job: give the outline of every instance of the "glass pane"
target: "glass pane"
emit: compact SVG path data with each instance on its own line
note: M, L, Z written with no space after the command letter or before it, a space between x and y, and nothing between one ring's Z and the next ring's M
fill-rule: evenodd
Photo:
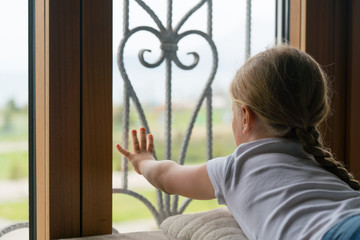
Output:
M235 148L231 125L232 120L231 101L228 91L229 84L238 69L245 60L245 47L247 26L246 17L246 1L230 0L232 1L213 1L212 38L216 46L219 58L218 67L212 86L212 113L213 157L224 156L232 153ZM138 56L141 49L150 49L152 52L144 52L144 59L149 63L155 63L161 55L161 45L158 39L151 33L145 31L136 33L129 37L124 48L123 61L126 72L143 108L151 131L154 135L157 159L165 159L166 126L165 116L166 88L166 65L164 60L157 68L147 68L140 63ZM177 56L184 65L191 65L194 59L190 52L195 52L199 54L200 60L197 66L191 70L182 70L172 62L172 103L171 158L176 161L179 157L182 143L192 113L210 74L212 66L212 52L208 42L198 36L189 36L182 39L178 44ZM152 230L157 228L156 223L150 212L143 203L128 195L115 193L113 197L113 225L121 232ZM123 79L120 73L117 61L119 45L123 36L123 0L113 0L113 67L114 145L122 142L124 98ZM250 42L251 56L275 44L275 1L253 0L251 4L251 23ZM206 146L206 103L204 102L196 119L186 155L185 165L204 163L207 157ZM157 207L155 190L143 177L132 171L129 163L128 189L141 194ZM139 26L149 26L158 30L158 26L146 12L135 1L130 1L129 22L129 30ZM207 5L200 7L185 23L181 29L180 33L190 30L199 30L207 33ZM173 27L175 27L182 17L195 5L194 1L179 1L173 1ZM113 188L123 188L122 172L124 168L120 155L114 148L113 171ZM144 1L154 12L165 27L167 20L167 1ZM192 201L184 213L190 213L209 210L218 207L216 200L209 201ZM130 129L142 126L139 116L132 101L130 107L129 125ZM185 199L179 198L179 204Z
M28 0L22 0L15 1L9 0L2 0L0 4L0 97L0 186L0 231L12 224L28 221L28 114L27 110L28 98ZM21 228L4 235L1 239L28 239L28 228Z

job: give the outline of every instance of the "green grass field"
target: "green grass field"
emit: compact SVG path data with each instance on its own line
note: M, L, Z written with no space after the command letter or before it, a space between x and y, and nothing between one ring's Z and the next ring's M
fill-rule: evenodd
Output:
M0 142L17 141L26 141L28 136L28 125L27 112L23 110L15 111L11 112L11 114L5 114L5 110L0 110ZM7 115L8 120L5 119L5 115Z
M223 118L229 114L229 109L215 109L213 112L213 157L223 156L231 153L235 147L232 137L230 121L224 122ZM4 110L0 111L0 144L10 142L14 144L26 142L28 137L27 114L26 110L16 111L11 114L11 122L5 130ZM206 161L206 122L205 111L202 109L199 114L192 133L186 154L185 163L187 164L200 163ZM28 159L27 151L20 150L11 152L0 152L0 179L15 179L27 177ZM174 111L172 119L172 159L176 161L179 155L185 133L191 113L191 109L181 109ZM155 138L155 146L158 159L164 159L164 128L163 111L152 110L147 112L147 119L151 130ZM114 145L117 143L122 143L122 126L121 122L122 116L120 107L114 107L113 139ZM136 110L132 109L130 116L131 121L130 128L137 128L142 125L137 118ZM113 147L113 166L114 170L120 170L120 157L118 152Z
M0 153L0 180L11 180L25 178L28 176L28 152L26 151L19 151L17 152L10 152Z
M141 201L131 196L123 194L113 194L113 222L123 222L140 219L148 219L153 217L150 211ZM186 209L184 213L191 213L205 211L213 209L219 207L216 200L193 200L190 204ZM139 192L145 197L157 208L156 201L156 190L144 190ZM185 198L181 197L179 199L179 207Z
M232 137L231 128L231 121L224 120L224 116L228 116L230 109L215 109L213 112L213 157L223 156L232 153L235 147ZM15 150L11 151L4 149L0 154L0 180L11 180L25 178L28 176L28 152L25 150ZM150 211L146 208L144 204L130 196L122 194L113 194L113 222L121 222L140 219L147 219L152 218ZM5 124L4 112L0 110L0 143L22 144L27 141L28 136L27 119L27 114L24 110L11 113L11 124ZM206 119L204 109L202 109L195 123L186 155L185 164L191 164L202 163L206 161ZM172 117L172 159L177 160L179 155L185 131L186 131L191 114L191 110L187 109L180 109L175 111ZM147 119L151 130L154 135L156 151L158 159L164 159L164 113L160 110L154 109L150 111L146 110ZM3 218L16 221L26 221L28 218L28 199L19 199L12 202L0 202L0 218ZM122 118L121 108L114 108L113 139L114 144L121 143L122 131L122 127L121 122ZM218 207L216 200L209 201L193 201L188 207L185 213L198 212L213 209ZM142 125L137 118L137 113L132 109L130 117L130 128L137 128ZM121 165L120 155L114 148L113 155L113 170L121 170ZM143 190L140 192L156 206L155 202L156 196L155 190ZM181 197L179 203L183 201Z
M144 204L140 201L131 196L123 194L113 194L113 223L123 222L142 219L149 219L154 218L150 212ZM10 202L0 203L0 217L3 218L15 221L28 221L28 204L27 199L21 199L14 202ZM203 201L197 200L193 200L187 208L184 213L191 213L204 211L214 209L219 207L215 199L213 200L209 200ZM156 200L156 190L143 190L138 193L140 193L151 201L157 209ZM181 197L179 203L180 203L185 199Z
M0 217L6 219L16 221L28 221L28 199L21 199L14 201L10 202L6 202L0 203Z

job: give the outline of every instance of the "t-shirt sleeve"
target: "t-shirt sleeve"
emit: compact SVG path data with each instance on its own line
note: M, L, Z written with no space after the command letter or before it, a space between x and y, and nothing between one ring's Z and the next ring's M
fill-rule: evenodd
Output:
M219 204L226 204L225 198L224 195L225 186L226 168L226 157L219 157L221 158L216 158L208 161L207 164L207 171L211 182L213 186L215 191L215 195Z

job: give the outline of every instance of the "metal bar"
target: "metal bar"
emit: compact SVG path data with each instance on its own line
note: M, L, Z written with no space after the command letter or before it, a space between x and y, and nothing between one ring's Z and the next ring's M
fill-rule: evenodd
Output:
M126 36L129 31L129 0L124 0L123 3L123 35Z
M209 0L206 2L208 3L208 7L207 12L208 12L207 19L207 32L210 38L212 38L212 19L213 21L212 16L212 2L213 1Z
M128 149L129 141L129 135L128 137L129 129L129 124L130 104L130 100L128 87L126 82L124 82L124 100L123 119L123 125L124 123L123 130L123 134L122 145L127 149ZM129 188L128 187L128 159L122 156L123 161L122 162L122 170L123 176L122 187L125 189Z
M212 89L213 88L209 87L206 100L206 116L207 136L207 156L207 160L209 160L213 158L212 151L213 153L212 144Z
M245 41L245 59L248 59L251 55L251 0L247 0L246 5L246 24Z
M206 110L207 118L206 116L207 124L207 150L207 160L213 159L212 158L212 151L213 153L212 144L212 89L209 85L206 106ZM211 39L212 35L212 1L208 1L208 24L207 22L208 28L208 34Z
M172 7L173 3L172 5L173 1L171 0L166 1L168 2L167 7L167 28L168 30L172 30Z
M124 95L123 100L124 98L123 119L123 134L122 145L126 148L128 148L129 138L128 134L129 132L129 125L130 103L130 96L127 82L125 80L124 83ZM123 3L123 36L127 36L129 32L129 0L124 0ZM122 156L122 170L123 176L122 187L125 189L129 188L128 187L128 159ZM118 51L118 59L121 58L120 53L120 51Z
M171 156L171 145L172 141L171 136L171 131L172 109L172 103L171 99L172 95L171 96L172 86L171 81L172 77L171 64L171 60L170 56L167 56L166 59L166 103L165 118L166 116L165 123L165 155L164 153L165 159L172 159ZM165 198L165 210L169 217L171 215L170 210L170 197L168 194L164 194Z
M28 161L29 171L28 175L29 187L29 239L33 240L37 239L36 222L37 221L36 214L36 150L36 146L35 129L36 125L35 112L36 105L35 104L35 10L34 6L35 6L34 0L29 0L28 3L28 87L29 85L28 94L28 123L29 127L28 138L28 154L29 158Z
M289 0L276 0L275 3L276 3L275 12L275 34L276 42L277 44L288 43L289 41L289 36L290 32L289 25L289 18L290 4Z
M283 36L283 41L287 43L289 42L289 11L290 5L289 0L283 0L283 15L282 19L283 31L282 31L283 33L282 38Z
M172 141L171 136L171 131L172 109L172 100L171 102L172 97L171 93L172 89L172 85L171 82L172 78L171 59L171 55L172 51L166 51L165 49L166 59L166 101L165 99L166 104L165 117L166 117L165 122L165 155L164 153L165 159L171 159L171 145ZM172 31L172 0L168 0L167 3L167 29L168 31ZM171 199L169 194L164 194L165 210L167 216L171 215L170 207L170 203Z
M281 39L283 43L285 41L286 29L286 22L284 21L286 17L286 0L282 0L281 18L281 30L282 28L281 34L282 32Z
M278 43L278 30L279 32L278 25L278 16L279 12L278 10L279 0L275 0L275 40L277 45Z

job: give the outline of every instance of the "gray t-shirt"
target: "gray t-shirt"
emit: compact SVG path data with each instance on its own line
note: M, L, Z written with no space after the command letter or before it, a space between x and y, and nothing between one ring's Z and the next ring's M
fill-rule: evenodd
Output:
M226 204L244 232L249 239L281 240L286 239L292 240L305 239L321 239L328 229L341 219L356 214L360 214L360 192L352 189L345 183L337 177L319 166L312 156L306 153L298 142L288 140L280 138L267 138L239 145L232 155L211 160L207 164L207 170L218 200L219 204Z

